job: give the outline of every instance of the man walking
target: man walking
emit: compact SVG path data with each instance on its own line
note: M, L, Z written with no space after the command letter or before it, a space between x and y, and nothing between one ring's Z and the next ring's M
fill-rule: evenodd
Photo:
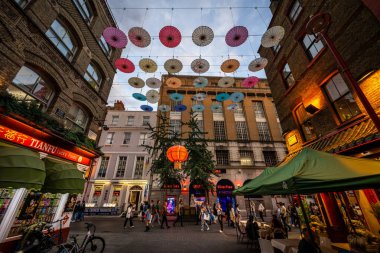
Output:
M287 228L287 231L291 231L291 227L288 225L287 220L287 208L286 208L284 203L280 203L281 206L280 211L280 217L285 228Z
M164 221L166 225L166 228L170 228L168 224L167 215L167 201L165 201L162 207L162 216L161 225L161 229L164 229L163 224L164 226Z
M176 211L177 217L175 221L173 223L173 227L175 227L175 225L179 220L181 223L181 227L183 227L183 219L184 209L183 202L181 199L179 203L177 207L176 205Z

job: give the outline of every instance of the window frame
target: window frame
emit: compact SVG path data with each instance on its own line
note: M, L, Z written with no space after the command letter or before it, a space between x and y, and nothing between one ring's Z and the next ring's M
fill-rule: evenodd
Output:
M230 163L229 150L221 149L216 149L215 152L215 157L216 165L219 166L228 166ZM220 156L223 152L224 154L222 155L227 155L222 157L218 156L218 153ZM221 161L223 162L218 162Z
M300 115L296 112L301 108L303 108L305 114L308 115L307 111L306 111L303 103L301 103L294 107L293 112L294 119L297 125L298 125L298 129L300 130L302 138L307 142L317 138L315 131L311 131L310 129L314 129L314 127L310 128L309 127L307 124L309 124L312 126L310 121L311 117L305 117L305 118L301 123L301 119L297 116ZM310 136L305 133L308 129L312 132Z
M79 45L77 40L72 38L74 38L78 36L73 36L73 32L69 28L64 22L57 18L53 21L48 29L45 34L46 36L55 47L67 60L71 62L74 58L78 50ZM63 40L54 29L52 29L54 22L57 22L65 32L65 36L67 34L70 41L73 45L73 50L69 49L69 48ZM62 52L57 45L61 45L60 44L70 53L69 57ZM48 35L49 30L51 32L54 37L58 42L58 44L55 43Z
M237 140L243 141L247 141L249 140L249 136L248 129L246 121L235 121L236 133Z
M18 5L21 9L25 9L27 5L32 1L30 0L23 0L17 1L19 0L13 0L17 6Z
M277 165L278 161L278 156L276 151L274 150L262 150L264 160L264 164L265 163L267 167L273 167ZM269 158L273 158L274 158L274 159L268 162L267 163L268 159L265 159L270 157L267 156L264 154L275 154L273 155L275 156Z
M135 116L127 116L127 120L126 125L129 126L134 126Z
M141 179L143 178L144 168L145 160L145 156L136 156L135 159L135 161L133 173L133 179ZM140 169L140 167L137 166L140 165L141 165L141 176L139 172L139 175L136 175L137 168L138 169ZM138 162L141 162L141 164L138 164ZM141 158L143 159L138 159ZM140 177L137 177L138 176Z
M292 71L287 61L286 60L280 69L280 74L283 81L286 89L289 89L295 86L296 84L296 79L295 79ZM288 81L288 79L292 76L294 81L293 84L290 85ZM285 76L285 69L287 65L289 69L289 73Z
M296 23L300 16L303 10L303 8L299 0L293 0L291 4L290 4L288 9L287 14L286 16L292 25ZM295 10L294 15L291 16L291 13L296 3L298 3L298 8Z
M99 162L99 167L96 178L105 178L106 176L107 171L108 169L110 158L109 156L104 156L103 158L102 156L100 163ZM104 161L106 161L105 167L101 167L104 166ZM103 176L100 176L101 172Z
M105 145L111 145L115 142L114 141L115 132L107 132L105 143ZM108 137L111 135L111 138Z
M98 43L102 50L105 55L109 58L111 57L112 53L112 47L109 45L108 44L105 40L103 36L102 34L98 40Z
M119 121L120 118L119 115L112 115L111 118L111 125L117 125ZM115 119L117 119L116 121L115 123Z
M85 72L83 76L86 81L89 85L91 87L97 91L99 91L101 88L103 81L104 80L103 75L98 66L92 62L90 62L87 67ZM97 85L94 87L92 86L90 82L86 77L86 75ZM93 74L94 72L98 77L99 80L95 80ZM90 66L93 70L93 72L91 75L90 73L88 69L89 69Z
M83 0L85 5L86 6L89 13L90 13L90 17L88 17L83 8L83 5L80 4L79 0L73 0L73 2L76 8L80 14L81 16L87 24L91 24L91 23L94 18L94 12L91 7L87 0Z
M224 120L215 120L213 121L214 139L218 141L223 141L227 139L226 129L226 125ZM220 123L220 126L217 125ZM220 128L220 131L218 129ZM221 129L222 128L223 126L223 129Z
M325 46L322 40L320 40L317 42L318 38L315 35L306 33L301 37L300 42L309 61L311 61L311 62L315 59L325 50ZM305 38L308 37L311 42L309 46L306 46L305 42ZM323 47L320 49L317 48L315 44L317 43L321 43L322 43ZM310 48L314 48L317 52L317 55L316 53L314 57L312 53L311 52ZM312 41L310 38L312 35L314 38Z
M149 133L142 132L144 133L140 133L139 138L139 144L138 144L139 146L144 145L146 145L149 137L148 134ZM144 137L143 139L141 138L143 135Z
M142 125L143 126L148 126L150 122L150 118L152 117L148 116L143 116Z
M123 178L125 177L126 167L127 169L128 156L124 155L122 156L118 156L118 160L116 169L115 178ZM124 168L119 167L122 165L121 162L124 162ZM124 159L125 157L125 161ZM121 174L123 175L120 175Z
M124 134L123 143L121 144L125 145L129 145L131 141L132 133L130 132L124 132ZM129 138L125 138L127 137L128 134L129 136ZM128 142L125 141L128 140Z
M242 166L253 166L254 164L254 155L252 150L239 150L239 154L240 164ZM251 159L251 163L250 164L246 164L242 163L242 158L249 158ZM243 153L246 152L246 154ZM242 155L243 154L245 155ZM247 155L248 154L250 155Z
M91 117L87 110L82 106L78 103L74 102L70 108L69 109L69 113L66 114L65 119L69 120L71 123L77 127L78 127L84 131L85 133L88 128L90 120L91 122ZM70 111L73 106L75 106L79 108L83 113L83 114L87 116L86 123L82 124L84 125L83 127L80 125L74 120L69 117L70 115L71 117ZM77 117L78 115L78 114L74 116Z
M258 131L259 139L260 142L268 142L272 141L271 131L270 130L269 125L267 121L264 121L260 122L256 122L257 127ZM264 125L265 123L266 127L266 128L261 127L261 125Z

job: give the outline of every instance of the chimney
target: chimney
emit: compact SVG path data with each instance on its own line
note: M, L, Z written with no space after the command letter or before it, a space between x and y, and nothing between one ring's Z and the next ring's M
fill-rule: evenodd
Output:
M125 111L124 103L120 100L116 100L115 104L114 102L114 107L111 109L116 110Z

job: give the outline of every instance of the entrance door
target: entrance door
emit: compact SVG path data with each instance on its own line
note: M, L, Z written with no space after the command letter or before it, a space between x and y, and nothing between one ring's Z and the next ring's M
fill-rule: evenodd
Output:
M131 191L129 201L129 203L132 203L136 205L136 207L138 207L140 202L141 191Z

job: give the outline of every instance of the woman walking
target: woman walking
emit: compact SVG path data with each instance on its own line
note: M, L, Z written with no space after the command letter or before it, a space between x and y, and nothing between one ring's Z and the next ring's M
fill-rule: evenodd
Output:
M218 231L222 233L223 231L223 211L221 207L220 203L217 203L216 208L216 213L218 221L220 225L220 231Z
M150 229L150 225L152 217L151 213L150 208L149 208L145 210L145 226L146 228L144 232L148 232Z
M205 225L207 228L207 232L209 229L209 225L206 223L210 220L210 216L204 204L203 204L201 208L201 230L203 233Z
M165 222L167 230L168 229L170 228L168 224L167 215L167 202L165 201L162 207L162 216L161 225L161 229L165 229L163 228L164 222Z
M130 228L134 228L133 221L132 222L133 214L133 206L130 202L127 208L124 225L124 229L125 229L128 221L129 219L130 227Z

